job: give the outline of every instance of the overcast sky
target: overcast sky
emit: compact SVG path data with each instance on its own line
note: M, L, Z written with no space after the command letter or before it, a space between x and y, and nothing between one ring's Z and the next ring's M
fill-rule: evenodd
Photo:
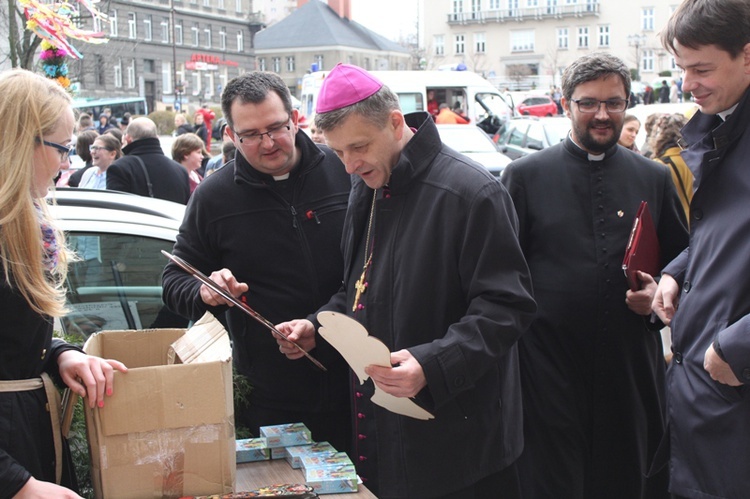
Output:
M381 35L392 40L398 40L400 34L404 36L410 33L416 33L416 28L418 5L419 0L351 0L352 16L354 20Z

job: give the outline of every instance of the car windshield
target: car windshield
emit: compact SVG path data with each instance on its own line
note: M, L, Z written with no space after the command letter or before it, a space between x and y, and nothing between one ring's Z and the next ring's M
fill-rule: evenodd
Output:
M466 153L491 152L497 152L496 147L482 131L474 127L468 126L462 127L458 127L447 129L439 129L441 140L449 147L459 152Z
M567 136L571 127L570 120L564 118L560 119L554 119L546 122L544 127L549 143L553 145L563 141Z

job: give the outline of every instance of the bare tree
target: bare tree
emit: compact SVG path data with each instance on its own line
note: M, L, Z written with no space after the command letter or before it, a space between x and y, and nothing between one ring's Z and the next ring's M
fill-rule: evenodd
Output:
M9 60L12 67L17 68L32 69L34 64L34 55L42 40L29 30L25 29L26 21L23 11L18 5L16 0L7 0L2 18L7 24L7 28L8 52L2 54L5 60Z
M515 88L519 88L521 87L520 83L532 74L531 68L526 64L512 64L506 66L506 74L509 79L515 83Z

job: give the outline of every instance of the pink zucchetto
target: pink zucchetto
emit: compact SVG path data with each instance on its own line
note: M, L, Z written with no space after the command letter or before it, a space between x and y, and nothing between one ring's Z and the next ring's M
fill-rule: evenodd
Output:
M316 108L316 113L325 113L346 107L359 102L373 95L384 86L382 82L362 68L352 65L340 63L325 77L319 93Z

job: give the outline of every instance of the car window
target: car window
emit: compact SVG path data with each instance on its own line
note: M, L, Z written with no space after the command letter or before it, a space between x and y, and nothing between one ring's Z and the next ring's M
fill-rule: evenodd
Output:
M404 114L420 111L424 111L424 106L422 93L398 93L398 96L401 109Z
M547 123L544 127L544 133L546 134L548 143L554 145L566 139L571 127L570 121L561 119L557 120L553 123Z
M508 141L507 143L512 145L521 146L525 145L524 144L525 131L529 124L515 124L511 129L509 133Z
M466 126L462 128L457 127L448 129L439 128L441 140L449 147L459 152L466 153L489 152L498 152L495 144L480 130L475 127Z
M169 241L135 235L98 232L72 232L67 235L69 245L75 250L80 259L69 266L68 292L69 314L60 321L65 333L85 337L102 329L138 329L160 327L187 327L188 321L167 310L161 298L161 274L166 262L160 250L171 251L173 243Z

